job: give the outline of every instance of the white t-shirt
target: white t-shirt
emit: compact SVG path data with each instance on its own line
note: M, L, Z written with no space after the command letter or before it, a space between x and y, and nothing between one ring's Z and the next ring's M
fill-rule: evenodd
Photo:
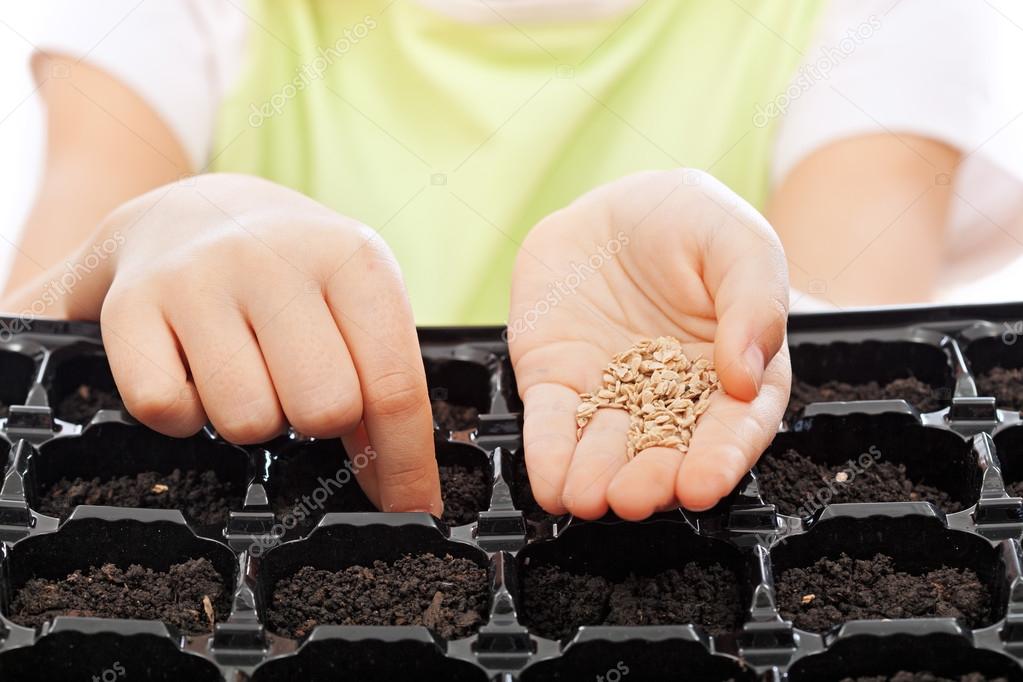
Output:
M923 135L956 147L964 156L952 179L954 195L949 221L946 263L941 282L945 299L959 286L958 300L971 300L969 287L988 277L983 296L991 300L990 277L1005 279L1005 299L1022 298L1009 285L1023 282L1023 84L1023 11L1017 0L830 0L819 24L816 36L789 88L774 104L782 110L771 170L772 183L779 184L800 161L827 144L851 136L882 133ZM218 108L241 74L247 34L265 30L246 14L243 0L106 0L84 4L75 0L43 0L39 6L38 48L83 58L129 85L161 115L180 140L196 168L204 166L210 150ZM510 21L518 22L604 15L632 11L638 0L399 0L419 2L466 22Z

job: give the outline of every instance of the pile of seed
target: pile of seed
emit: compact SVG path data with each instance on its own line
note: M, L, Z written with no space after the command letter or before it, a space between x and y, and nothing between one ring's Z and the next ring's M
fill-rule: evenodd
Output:
M672 337L659 337L652 340L645 340L614 357L603 373L602 386L597 392L579 394L582 402L577 411L578 437L599 408L613 408L626 410L630 416L627 451L630 459L637 453L649 447L673 447L686 453L698 417L706 411L711 394L721 387L710 359L700 358L692 362L683 352L681 342Z

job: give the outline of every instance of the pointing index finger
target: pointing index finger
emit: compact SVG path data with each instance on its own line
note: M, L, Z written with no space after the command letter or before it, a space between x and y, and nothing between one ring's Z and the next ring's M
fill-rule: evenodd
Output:
M366 243L327 284L328 304L351 354L359 380L363 401L363 419L370 442L379 455L374 465L381 506L384 511L428 511L439 518L443 510L433 437L433 423L425 373L412 311L397 265L384 245Z

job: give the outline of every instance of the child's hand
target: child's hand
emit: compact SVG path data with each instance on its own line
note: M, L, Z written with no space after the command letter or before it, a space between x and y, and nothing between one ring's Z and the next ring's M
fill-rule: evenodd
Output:
M774 231L752 207L707 174L682 170L641 173L600 187L538 224L525 240L515 267L509 328L510 351L525 408L524 445L531 484L539 504L552 513L570 512L585 519L599 518L610 508L623 518L636 520L679 503L695 511L709 508L729 493L775 435L788 398L791 368L784 343L788 296L788 279L784 254ZM688 357L712 357L725 392L715 393L694 434L687 454L665 447L648 448L626 462L627 415L621 410L599 410L577 442L575 417L580 393L596 389L609 359L638 340L665 335L682 339Z
M396 260L372 230L292 191L263 180L243 176L206 175L155 190L121 207L106 220L94 243L112 240L120 245L90 276L83 278L65 302L70 318L101 319L103 336L114 377L129 412L148 426L172 436L194 434L209 419L223 437L238 443L260 442L281 432L286 420L303 433L322 438L344 436L349 450L361 451L368 440L379 455L357 474L370 499L386 510L428 510L440 516L441 504L426 380L411 309Z

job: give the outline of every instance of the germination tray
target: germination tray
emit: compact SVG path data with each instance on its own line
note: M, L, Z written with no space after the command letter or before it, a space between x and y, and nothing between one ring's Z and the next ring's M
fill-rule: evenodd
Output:
M361 454L344 453L339 443L288 434L262 446L234 447L206 429L190 439L172 440L140 426L119 406L96 324L0 319L0 445L7 460L0 499L0 680L12 680L425 680L804 680L887 679L898 671L928 671L945 679L1023 679L1023 590L1020 541L1023 528L1023 433L1019 387L1023 356L1023 303L792 316L789 341L799 393L766 457L727 499L710 511L665 513L638 524L608 518L589 523L546 514L532 499L521 452L521 406L500 328L424 329L419 333L435 412L437 450L447 508L444 520L424 514L374 512L350 474ZM430 554L484 575L476 613L460 616L454 633L436 608L451 583L443 580L420 625L340 625L309 622L283 628L274 610L275 592L299 570L336 572ZM136 619L93 618L53 596L53 590L102 582L129 603L141 583L125 577L132 565L158 572L200 558L221 579L223 594L194 604L172 590L168 597L178 617L141 612ZM889 617L855 618L865 593L879 589L917 595ZM794 492L784 466L827 472ZM210 622L197 628L180 626L181 610ZM26 621L24 591L31 586L37 613ZM895 470L900 485L878 482ZM873 480L884 502L871 501ZM851 584L834 584L848 570Z

